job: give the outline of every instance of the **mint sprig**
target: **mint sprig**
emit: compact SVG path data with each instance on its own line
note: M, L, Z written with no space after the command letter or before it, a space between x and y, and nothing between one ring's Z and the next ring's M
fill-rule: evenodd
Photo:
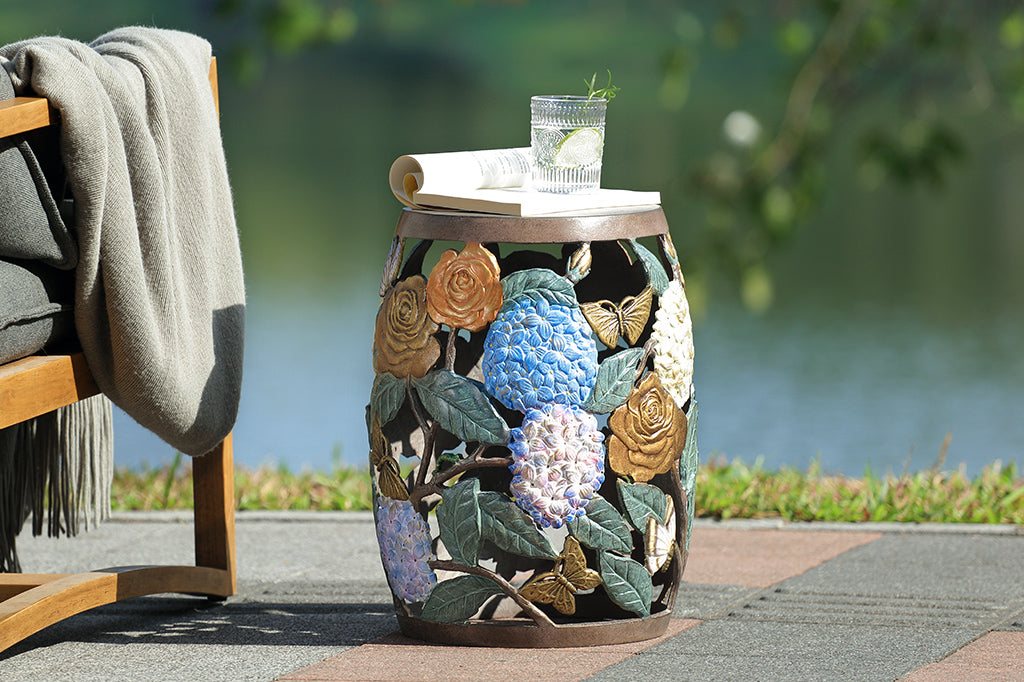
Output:
M584 81L588 89L588 100L596 98L602 98L610 102L614 98L619 90L617 86L612 85L612 78L610 70L607 70L608 76L608 81L607 85L601 88L596 88L596 80L597 72L594 73L589 81L585 79Z

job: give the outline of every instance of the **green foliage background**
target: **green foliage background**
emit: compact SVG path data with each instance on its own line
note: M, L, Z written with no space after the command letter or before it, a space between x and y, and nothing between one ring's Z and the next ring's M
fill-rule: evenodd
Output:
M938 274L951 272L956 282L1016 276L1007 258L1021 249L1020 240L1004 234L1006 216L983 213L989 201L1005 201L998 188L1016 175L1013 157L1024 141L1024 9L1009 1L901 0L677 1L563 0L558 3L468 0L197 0L174 4L143 0L98 0L88 3L43 1L0 7L0 41L57 33L86 41L117 25L140 23L193 31L209 37L221 62L224 128L251 283L260 291L318 290L365 278L384 251L397 207L383 180L391 160L402 153L525 145L529 95L582 90L582 79L609 68L622 91L609 114L605 186L661 190L688 278L689 292L699 307L711 287L736 294L753 310L769 307L795 258L828 280L845 271L844 286L914 293L918 277L933 291ZM822 237L802 237L801 248L783 250L805 226ZM971 296L958 285L949 295Z

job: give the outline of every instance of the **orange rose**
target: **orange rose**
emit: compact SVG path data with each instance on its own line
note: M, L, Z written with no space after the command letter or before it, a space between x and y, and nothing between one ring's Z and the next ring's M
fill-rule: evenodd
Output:
M646 482L657 474L668 472L679 458L684 448L687 431L687 420L684 412L678 408L670 394L665 390L656 374L650 371L637 387L633 389L625 403L617 408L608 419L613 434L608 443L609 465L618 474L632 476L636 481Z
M410 376L418 378L424 376L440 358L440 347L433 335L440 327L427 315L426 296L426 281L420 274L395 284L382 301L376 320L373 351L374 368L377 373L388 372L399 378Z
M430 274L427 286L427 306L430 316L438 323L471 331L480 331L495 319L502 304L502 290L499 278L499 267L495 256L479 243L467 243L460 254L451 249L444 252Z

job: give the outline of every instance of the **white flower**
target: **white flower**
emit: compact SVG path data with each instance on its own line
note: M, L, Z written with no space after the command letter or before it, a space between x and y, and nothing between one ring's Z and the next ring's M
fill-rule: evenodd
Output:
M557 528L585 514L585 507L604 482L604 437L593 415L573 406L548 403L527 412L522 426L512 430L509 447L513 455L511 492L517 504L540 526Z
M694 364L694 349L692 323L688 303L680 280L674 280L660 297L659 306L655 314L652 339L656 345L654 367L664 387L672 396L678 407L682 408L690 397Z

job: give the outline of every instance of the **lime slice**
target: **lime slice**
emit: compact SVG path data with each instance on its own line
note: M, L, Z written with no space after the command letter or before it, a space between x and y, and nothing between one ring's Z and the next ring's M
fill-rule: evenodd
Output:
M568 168L574 168L586 166L596 163L601 160L603 139L601 132L595 128L579 128L566 135L557 146L554 159L554 166Z

